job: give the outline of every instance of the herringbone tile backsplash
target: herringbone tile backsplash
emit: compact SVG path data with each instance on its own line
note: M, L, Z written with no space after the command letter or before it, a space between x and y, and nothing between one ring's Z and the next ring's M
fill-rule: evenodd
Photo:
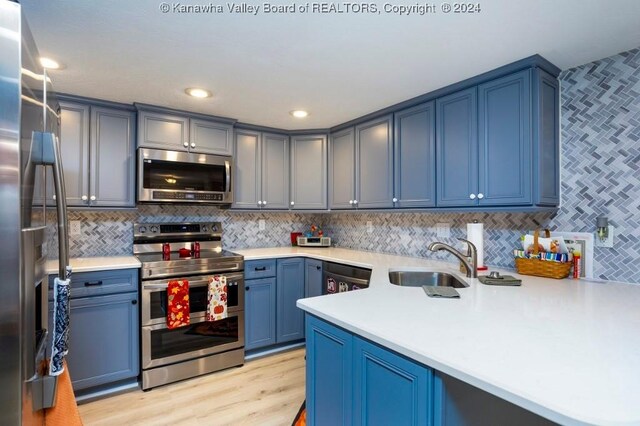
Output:
M173 206L140 206L137 210L106 212L70 211L69 220L81 220L82 236L71 236L70 251L71 257L127 255L132 253L133 222L206 221L222 221L224 230L224 247L231 250L252 247L286 246L290 244L289 232L307 229L312 222L321 225L339 246L358 249L407 255L448 257L446 253L435 254L427 251L428 244L435 239L457 245L455 238L466 236L466 223L476 220L485 224L485 264L513 268L511 252L523 232L539 227L549 226L553 229L577 232L594 232L596 217L604 213L616 228L615 248L595 248L594 276L608 280L640 283L640 134L640 49L635 49L561 73L562 207L555 213L356 213L336 212L323 214L235 212L205 207ZM451 238L437 237L435 226L441 222L451 225ZM51 226L49 252L56 255L55 227ZM265 219L266 230L258 231L258 219ZM366 228L366 221L372 221L374 229L369 235Z

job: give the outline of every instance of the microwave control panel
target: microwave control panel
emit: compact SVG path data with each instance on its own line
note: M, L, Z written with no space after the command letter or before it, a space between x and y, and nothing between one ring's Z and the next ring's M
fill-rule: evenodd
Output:
M223 201L223 194L209 193L183 192L163 191L153 191L153 198L156 199L186 200L192 200L215 201Z

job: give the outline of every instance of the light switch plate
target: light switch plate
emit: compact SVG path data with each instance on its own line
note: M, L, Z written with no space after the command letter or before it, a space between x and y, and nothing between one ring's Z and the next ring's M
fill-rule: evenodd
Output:
M265 220L264 219L260 219L258 222L258 229L261 231L265 230L266 226L265 224Z
M450 224L448 223L437 223L436 225L436 229L437 237L449 238L450 236Z
M77 236L81 234L81 221L69 221L69 235L73 236Z

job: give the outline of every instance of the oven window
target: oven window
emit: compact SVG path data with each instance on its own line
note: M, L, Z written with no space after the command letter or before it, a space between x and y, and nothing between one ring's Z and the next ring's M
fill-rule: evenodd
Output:
M207 295L208 291L207 286L202 286L198 287L190 287L189 291L190 313L206 312L208 302ZM166 318L167 314L167 296L166 291L155 291L150 293L150 319ZM227 286L227 307L233 307L238 306L238 286L237 282L229 282Z
M223 165L171 162L158 160L154 160L149 162L145 161L144 165L143 182L144 188L153 189L176 190L205 191L224 192L226 188L226 171Z
M231 343L238 342L239 323L237 315L236 316L213 322L202 322L191 325L170 330L168 329L151 330L151 359L158 359L214 347Z

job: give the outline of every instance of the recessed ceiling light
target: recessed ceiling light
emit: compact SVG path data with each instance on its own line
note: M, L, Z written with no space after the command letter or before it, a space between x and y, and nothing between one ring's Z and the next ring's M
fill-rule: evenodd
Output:
M41 66L47 69L52 70L59 70L64 68L64 65L50 58L44 57L40 57L39 59Z
M300 118L304 118L308 116L309 114L307 111L303 110L292 110L294 111L290 111L290 113L293 117Z
M200 98L204 98L211 97L212 95L210 91L204 89L196 88L187 88L184 92L193 97Z

